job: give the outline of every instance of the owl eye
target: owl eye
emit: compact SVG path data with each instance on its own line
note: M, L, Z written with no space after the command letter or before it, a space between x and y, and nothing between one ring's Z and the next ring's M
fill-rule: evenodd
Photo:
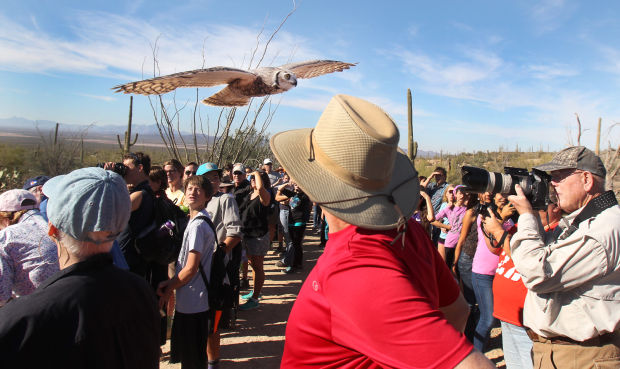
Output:
M290 74L286 73L287 74L283 74L285 75L283 76L285 80L290 80L291 76Z

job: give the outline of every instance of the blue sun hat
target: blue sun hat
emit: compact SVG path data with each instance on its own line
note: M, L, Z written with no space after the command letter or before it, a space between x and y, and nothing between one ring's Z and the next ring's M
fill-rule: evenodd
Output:
M91 241L88 236L89 232L107 231L112 233L107 241L114 239L120 232L126 228L131 212L131 203L126 184L122 177L114 172L94 167L89 167L76 170L64 175L53 177L43 185L43 191L48 198L47 212L50 223L63 232L80 241Z
M221 171L216 164L208 162L203 164L199 166L197 170L196 175L202 175L212 171L218 171L221 175Z

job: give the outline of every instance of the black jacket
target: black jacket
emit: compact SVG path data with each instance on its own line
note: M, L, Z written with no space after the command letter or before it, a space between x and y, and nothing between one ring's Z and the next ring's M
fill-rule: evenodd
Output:
M159 314L154 293L146 282L134 274L119 269L112 265L112 256L106 253L95 255L58 272L32 293L12 301L0 309L0 350L1 366L7 368L159 368Z

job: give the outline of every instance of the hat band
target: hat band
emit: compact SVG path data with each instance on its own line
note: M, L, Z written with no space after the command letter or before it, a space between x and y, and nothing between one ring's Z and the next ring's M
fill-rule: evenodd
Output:
M388 185L390 181L389 177L382 180L371 179L354 173L346 169L335 162L317 145L313 144L316 140L314 137L314 129L312 129L309 135L309 152L310 154L309 161L316 160L324 167L333 174L349 185L362 190L378 190L383 188Z

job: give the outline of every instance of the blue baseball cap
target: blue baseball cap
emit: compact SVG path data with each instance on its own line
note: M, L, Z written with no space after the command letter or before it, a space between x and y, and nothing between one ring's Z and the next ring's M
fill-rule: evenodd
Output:
M196 175L202 175L212 171L218 171L220 174L222 170L217 168L219 167L216 164L212 163L208 162L210 163L205 163L200 165L197 170Z
M32 178L27 179L24 184L23 188L24 190L28 190L33 187L45 184L50 178L50 177L41 175L43 176L39 176Z
M66 175L57 176L52 178L44 184L43 191L48 198L47 213L50 223L63 232L80 241L92 241L88 236L88 232L107 231L113 233L108 239L100 242L112 240L126 227L131 213L131 203L126 184L122 177L114 172L95 167L77 169Z

